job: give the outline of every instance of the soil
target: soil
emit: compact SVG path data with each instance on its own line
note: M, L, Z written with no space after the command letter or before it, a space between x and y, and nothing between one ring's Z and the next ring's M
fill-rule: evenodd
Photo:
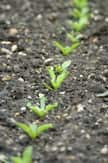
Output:
M69 17L68 12L71 7L68 1L58 0L7 0L1 0L0 3L0 159L10 158L12 156L21 153L27 145L32 145L34 149L33 152L33 162L36 163L93 163L108 163L108 12L107 8L108 4L108 0L94 0L90 2L91 11L94 15L84 33L84 37L79 48L74 53L68 57L63 57L59 51L53 45L53 40L59 40L67 43L66 36L66 31L70 32L66 25L66 21ZM70 69L70 76L57 91L49 91L44 87L43 82L47 81L46 66L64 62L67 59L71 59L72 63ZM30 101L37 103L39 93L44 93L50 102L59 101L59 107L50 113L43 119L38 118L25 107L27 102ZM38 124L49 123L53 123L55 127L42 135L34 141L31 141L22 131L15 127L14 123L15 121L26 122L24 123L35 122Z

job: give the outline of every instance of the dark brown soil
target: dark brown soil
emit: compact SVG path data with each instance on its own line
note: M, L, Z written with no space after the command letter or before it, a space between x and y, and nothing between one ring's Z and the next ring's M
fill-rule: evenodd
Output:
M84 33L85 37L77 51L65 59L56 48L52 44L53 40L61 40L66 43L66 31L68 30L66 26L66 20L69 18L68 11L71 6L68 2L61 0L1 0L0 3L0 159L12 156L22 152L27 145L33 145L34 148L33 153L33 159L35 163L97 163L108 163L108 91L108 65L108 0L96 0L90 1L91 10L94 14L94 17ZM44 88L43 82L47 80L45 67L48 65L52 65L56 63L61 63L67 59L72 59L72 64L70 68L70 75L59 90L55 91L49 91ZM38 102L38 93L44 93L48 98L50 102L59 101L59 108L52 112L43 120L41 120L32 113L29 112L25 106L28 101ZM17 129L14 125L15 120L23 122L33 122L35 121L40 124L46 122L50 122L54 124L55 128L45 133L33 142L28 137L24 135L22 131ZM96 97L99 95L104 97Z

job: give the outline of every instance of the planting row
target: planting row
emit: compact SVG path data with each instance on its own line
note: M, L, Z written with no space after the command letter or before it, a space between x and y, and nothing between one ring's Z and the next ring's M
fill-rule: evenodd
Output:
M88 0L73 0L72 2L71 0L72 8L73 8L69 13L69 14L71 18L72 19L67 21L69 28L70 26L70 31L66 36L69 40L70 41L70 45L61 45L63 44L58 41L55 41L54 44L60 51L63 56L67 56L71 54L80 44L82 35L81 34L82 31L88 24L90 16L90 13L88 4ZM67 60L61 64L56 65L47 67L46 69L49 76L49 81L44 83L44 86L49 90L55 90L61 87L61 86L65 79L67 79L68 75L69 75L69 71L68 69L71 64L71 60ZM45 104L47 103L47 99L45 95L43 94L39 94L39 105L33 104L30 102L28 102L26 107L40 118L44 118L49 112L58 107L58 102L50 104ZM37 126L36 124L32 123L27 124L19 122L16 122L16 126L21 129L22 129L25 134L27 135L33 140L49 129L54 127L53 124L50 123ZM21 156L12 157L11 159L13 163L31 163L32 161L32 150L33 150L32 146L27 146ZM9 161L2 161L5 163L9 163Z

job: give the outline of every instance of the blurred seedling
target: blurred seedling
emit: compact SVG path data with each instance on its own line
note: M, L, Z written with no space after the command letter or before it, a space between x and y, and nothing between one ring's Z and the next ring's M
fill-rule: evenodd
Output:
M56 89L60 88L61 85L68 76L69 74L68 67L70 66L71 62L70 60L65 62L61 65L58 65L47 67L47 71L49 75L49 77L50 85L49 85L46 83L43 84L49 89L52 90L52 89Z
M32 105L31 102L29 102L27 103L27 107L32 110L35 114L41 118L45 117L48 113L50 111L55 109L56 107L57 109L58 103L55 103L46 105L47 99L43 94L39 94L40 105L39 106L35 105Z
M85 16L83 17L77 21L73 22L72 21L68 21L69 26L76 32L80 32L85 28L88 23L88 18L89 17Z
M86 8L83 8L80 10L76 8L71 11L70 14L71 16L72 14L73 18L78 19L80 19L86 15L86 17L88 17L89 19L90 15L88 7L84 7Z
M88 7L88 0L73 0L72 2L76 8L82 9L86 7L87 5Z
M67 33L67 38L73 43L80 43L80 41L82 37L82 35L81 34L77 34L77 35L73 32L69 33Z
M29 147L26 147L22 154L22 156L15 156L11 158L12 162L13 163L32 163L32 149L33 151L32 146L27 146ZM5 161L4 159L3 163L11 163L9 161Z
M33 140L49 129L54 127L53 126L51 123L45 124L38 126L37 125L32 123L31 124L27 124L18 122L17 121L16 126L22 129L25 133L26 134Z
M65 46L60 43L57 41L55 41L54 44L55 48L56 47L61 51L62 55L67 56L71 53L79 46L79 42L75 42L70 46Z

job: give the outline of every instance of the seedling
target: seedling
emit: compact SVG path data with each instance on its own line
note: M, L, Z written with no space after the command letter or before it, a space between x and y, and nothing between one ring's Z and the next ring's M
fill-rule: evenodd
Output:
M30 146L26 147L21 157L20 156L12 157L12 159L13 163L32 163L32 148L33 147Z
M76 8L70 13L73 17L73 18L78 19L82 19L80 18L85 17L85 14L88 18L90 16L88 7L84 7L86 8L83 8L80 10Z
M80 40L82 36L83 35L79 34L75 35L74 32L70 32L72 33L68 33L67 36L69 40L73 43L80 43Z
M55 40L54 44L62 53L64 56L67 56L75 50L79 45L79 43L77 42L74 43L70 46L64 46L60 43L56 41Z
M85 28L88 23L88 18L89 17L85 16L83 17L77 21L73 22L72 21L68 21L68 23L72 29L76 31L76 32L80 32Z
M42 118L48 114L48 112L54 109L58 106L58 103L55 103L46 105L47 98L42 94L39 94L40 104L40 106L33 105L29 102L27 105L28 108L30 109L37 115L41 118Z
M61 64L54 65L54 68L57 73L60 73L64 71L67 71L69 66L71 65L71 60L68 60L64 62L60 65Z
M60 66L61 65L56 66L52 67L54 66L47 67L47 71L49 75L50 79L49 77L50 83L50 87L48 84L44 83L44 84L47 88L51 90L54 89L58 89L67 77L69 75L69 71L67 69L69 66L71 62L72 61L67 61L69 62L65 62Z
M88 4L88 0L74 0L73 2L75 7L81 9L87 6Z
M22 156L15 156L11 158L12 162L13 163L32 163L32 146L28 146L28 148L27 146L22 154ZM3 163L11 163L8 161L4 160Z
M29 137L33 140L37 137L41 135L42 133L46 131L50 128L53 128L53 125L51 123L45 124L38 126L35 124L30 124L20 123L18 122L16 123L17 127L21 128Z

